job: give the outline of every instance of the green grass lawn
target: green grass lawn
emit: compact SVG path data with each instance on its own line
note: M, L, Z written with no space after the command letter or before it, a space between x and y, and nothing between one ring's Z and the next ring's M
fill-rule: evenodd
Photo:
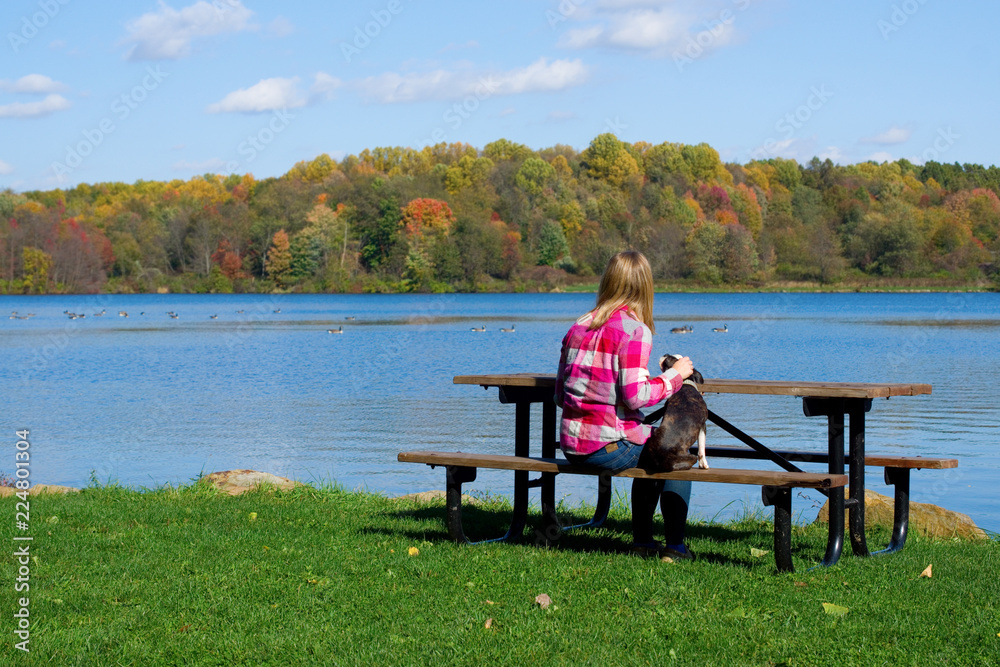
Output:
M606 528L568 534L552 549L506 544L455 546L446 539L443 504L420 505L369 494L305 487L292 492L260 491L233 498L195 485L140 493L112 486L86 489L76 495L31 497L30 655L14 649L12 616L18 596L10 582L4 600L3 664L116 665L218 664L469 665L489 664L892 665L994 665L1000 657L1000 542L931 541L912 536L902 554L864 559L846 555L835 568L808 570L823 555L825 528L794 528L793 539L797 573L777 575L772 554L753 555L772 548L771 523L756 516L726 524L693 523L689 543L699 557L693 564L640 559L626 553L630 534L627 514L617 505ZM507 504L502 500L467 509L467 531L500 533ZM15 581L17 561L2 558L3 582ZM8 526L14 526L15 498L5 498ZM824 602L848 609L842 616L825 613ZM547 610L534 602L539 593L552 598ZM932 578L918 576L933 564ZM887 536L873 533L872 544Z

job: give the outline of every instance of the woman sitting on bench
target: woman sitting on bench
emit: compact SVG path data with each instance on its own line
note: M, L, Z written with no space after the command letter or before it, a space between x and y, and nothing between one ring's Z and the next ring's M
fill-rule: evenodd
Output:
M642 408L653 406L678 391L693 371L691 359L683 357L658 377L651 378L647 369L653 335L653 284L649 261L638 251L625 251L611 258L602 277L595 308L578 319L563 339L555 389L556 402L563 409L560 431L560 445L569 462L615 472L637 466L653 427L643 424ZM677 559L691 559L693 555L684 544L685 529L691 482L635 479L632 486L633 553L646 556L667 556ZM666 545L653 540L653 519L658 499L664 519Z

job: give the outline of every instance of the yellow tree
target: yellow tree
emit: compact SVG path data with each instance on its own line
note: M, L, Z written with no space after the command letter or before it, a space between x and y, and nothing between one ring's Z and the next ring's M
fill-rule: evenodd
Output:
M47 292L49 274L52 264L52 256L37 248L26 246L22 248L23 287L26 294Z

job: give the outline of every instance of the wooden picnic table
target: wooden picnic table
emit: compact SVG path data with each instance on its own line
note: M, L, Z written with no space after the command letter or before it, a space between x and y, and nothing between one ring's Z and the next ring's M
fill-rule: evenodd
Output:
M802 397L805 417L826 416L828 421L827 453L824 457L830 474L843 474L845 470L845 423L847 427L846 455L849 472L850 498L845 498L844 487L823 490L830 500L828 545L822 565L834 565L838 560L843 549L845 513L849 513L849 532L853 553L860 556L869 556L865 535L865 415L871 408L873 399L931 394L932 385L917 383L858 383L725 379L706 379L700 387L703 393L727 393ZM528 456L530 440L530 407L532 403L542 403L541 456L547 458L554 458L557 445L556 406L553 399L555 374L514 373L508 374L461 375L454 377L453 383L499 388L499 398L502 403L515 403L515 456ZM505 538L520 535L524 528L527 512L529 487L540 487L542 508L554 508L554 475L542 475L541 479L528 481L528 471L515 471L514 520ZM789 472L803 472L780 452L774 452L709 409L709 420L754 450L751 457L770 460ZM600 489L594 519L583 525L598 525L607 514L611 497L610 485ZM900 550L905 539L906 517L894 529L893 541L885 552ZM952 460L948 463L926 467L951 467L958 464ZM905 480L905 499L908 508L908 475ZM887 467L886 483L894 483ZM654 411L647 420L659 417Z

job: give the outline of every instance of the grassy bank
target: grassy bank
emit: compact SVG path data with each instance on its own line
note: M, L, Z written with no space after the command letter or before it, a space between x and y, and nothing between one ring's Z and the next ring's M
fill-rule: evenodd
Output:
M555 549L499 544L459 547L446 541L443 504L423 505L334 489L304 487L291 492L258 491L234 498L197 485L139 493L115 487L87 489L76 495L31 497L30 655L14 650L11 630L17 595L10 583L3 608L5 664L463 664L789 664L995 664L1000 648L1000 543L934 542L912 536L903 554L866 560L847 556L835 568L808 570L822 556L826 531L816 526L794 529L796 574L776 575L771 550L770 522L751 517L728 524L693 524L689 543L700 557L693 564L642 560L625 553L630 533L627 514L618 506L606 528L567 535ZM502 499L467 511L467 529L500 531L506 507ZM17 563L8 555L0 565L5 583L14 581ZM5 498L7 525L14 526L15 498ZM844 615L825 613L824 602L848 609ZM552 598L548 610L534 603L540 593ZM933 578L918 576L932 564Z

